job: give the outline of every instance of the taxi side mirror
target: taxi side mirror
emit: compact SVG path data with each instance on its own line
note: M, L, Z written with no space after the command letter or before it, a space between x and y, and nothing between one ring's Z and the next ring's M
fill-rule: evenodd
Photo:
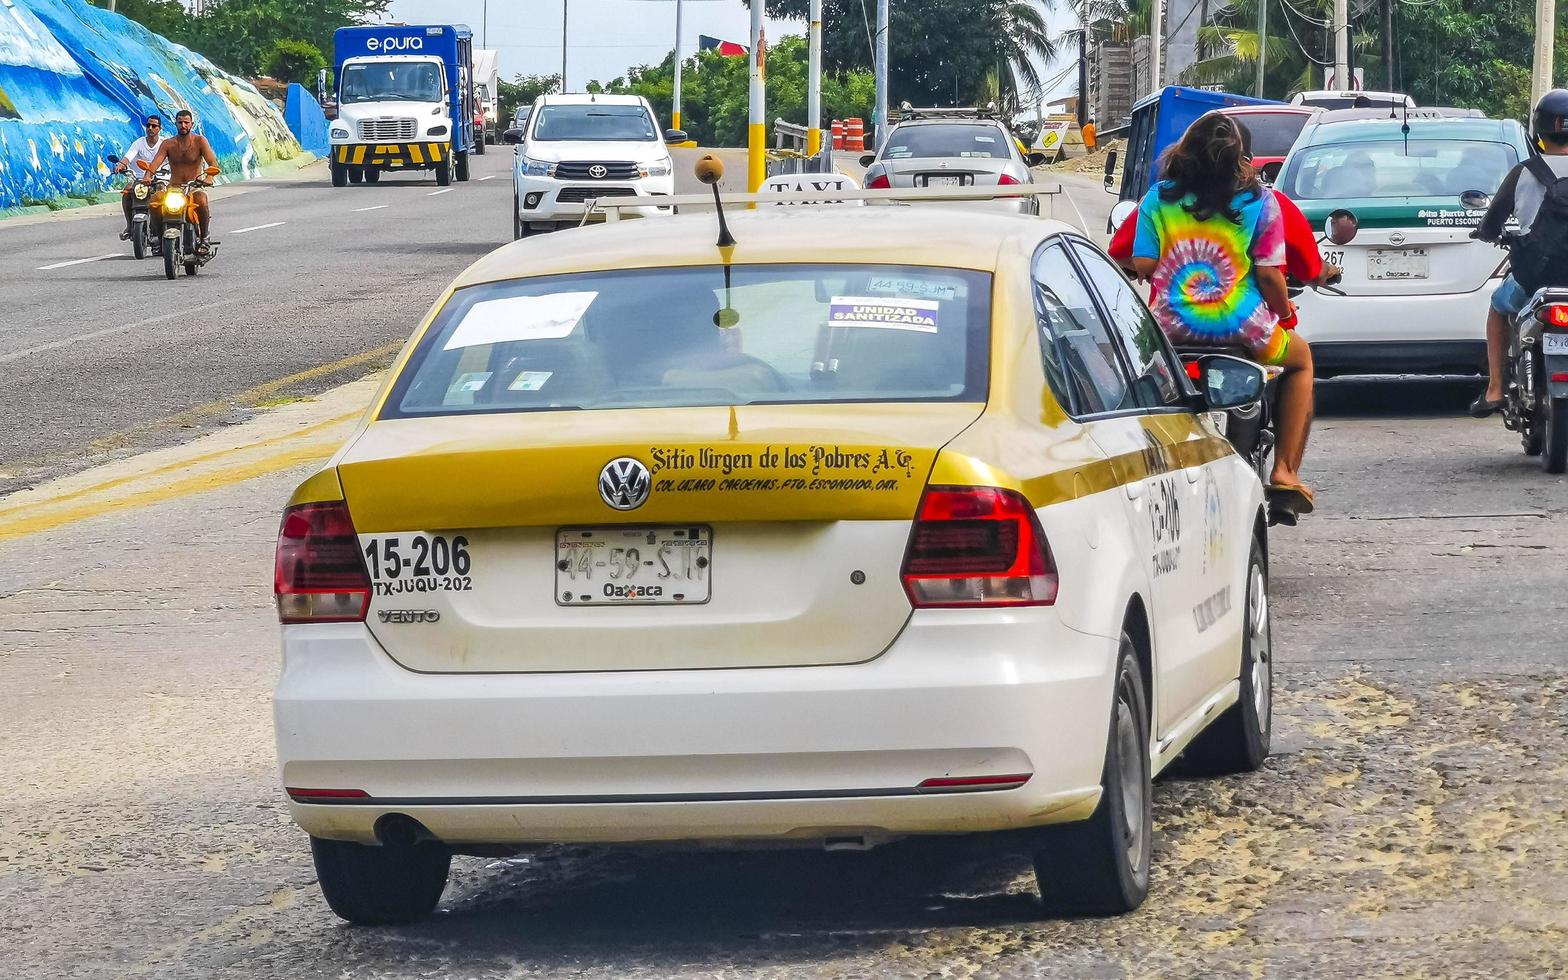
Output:
M859 162L862 167L868 167L875 163L877 158L876 153L872 152L862 154L859 158Z
M1205 410L1220 411L1243 407L1260 401L1264 395L1267 377L1263 369L1253 362L1229 355L1211 354L1199 357L1197 387Z
M682 144L688 141L688 135L686 131L674 128L665 130L663 138L665 143L669 145L675 145Z
M1104 169L1103 185L1107 192L1114 192L1114 180L1117 162L1118 162L1118 151L1112 148L1107 154Z

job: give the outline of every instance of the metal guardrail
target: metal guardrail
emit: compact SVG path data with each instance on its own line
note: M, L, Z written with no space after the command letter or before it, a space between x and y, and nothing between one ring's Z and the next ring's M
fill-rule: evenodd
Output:
M825 131L822 150L815 156L806 156L805 151L808 132L807 127L781 119L775 119L773 124L775 145L769 153L767 164L767 176L801 173L834 173L832 139Z

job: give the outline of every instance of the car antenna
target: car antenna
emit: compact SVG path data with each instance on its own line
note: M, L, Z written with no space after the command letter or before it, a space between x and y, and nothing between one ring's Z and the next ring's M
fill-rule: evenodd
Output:
M728 228L720 196L718 185L724 174L724 166L721 160L712 154L705 154L696 163L695 174L699 182L712 186L719 227L719 234L716 244L720 249L732 247L737 243Z

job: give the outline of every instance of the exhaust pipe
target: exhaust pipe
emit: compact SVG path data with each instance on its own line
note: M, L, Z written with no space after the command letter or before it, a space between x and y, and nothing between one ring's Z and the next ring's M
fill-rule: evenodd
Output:
M407 815L399 813L391 813L380 818L375 825L375 834L377 839L383 846L405 848L412 847L418 843L434 839L433 835L418 821Z

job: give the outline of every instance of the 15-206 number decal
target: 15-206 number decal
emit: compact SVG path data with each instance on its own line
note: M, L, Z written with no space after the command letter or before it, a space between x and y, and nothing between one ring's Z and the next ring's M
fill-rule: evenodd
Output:
M454 536L415 534L406 537L396 536L373 539L363 549L378 594L385 596L408 592L467 591L471 589L470 573L472 565L468 539L460 535Z

